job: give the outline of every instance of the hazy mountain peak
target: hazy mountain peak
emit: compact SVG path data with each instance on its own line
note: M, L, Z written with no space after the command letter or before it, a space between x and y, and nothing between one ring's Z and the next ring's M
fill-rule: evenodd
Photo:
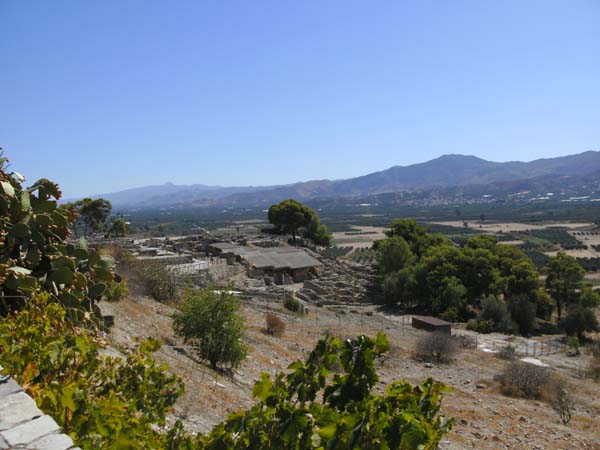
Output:
M314 180L281 186L251 187L225 187L196 184L190 185L176 185L171 181L159 186L150 186L125 190L117 193L100 195L111 201L116 207L146 207L151 208L178 205L186 206L233 205L239 206L258 205L267 206L272 203L287 198L302 200L321 197L331 198L368 195L425 189L475 185L484 186L488 184L530 180L537 177L585 176L600 171L600 151L588 151L583 153L555 158L540 159L528 162L491 162L473 155L453 154L446 154L426 162L403 166L394 166L388 169L355 178L340 180Z

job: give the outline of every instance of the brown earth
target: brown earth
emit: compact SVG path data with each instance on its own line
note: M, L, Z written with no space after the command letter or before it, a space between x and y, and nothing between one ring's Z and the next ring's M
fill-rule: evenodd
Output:
M342 336L362 334L374 335L382 328L388 336L392 350L379 367L381 383L376 390L381 391L386 383L399 379L405 379L413 383L421 382L431 376L455 388L444 398L442 413L456 419L454 429L443 441L440 448L449 450L468 449L600 449L600 395L599 385L580 377L576 370L562 366L555 369L566 375L578 401L574 417L568 426L563 426L550 406L540 401L508 398L500 394L494 378L504 363L493 355L474 349L462 349L451 364L429 367L411 356L415 339L423 332L384 317L371 305L360 309L332 310L325 308L313 308L307 316L301 317L285 312L280 305L271 302L269 309L280 316L288 326L283 337L271 337L264 332L267 304L256 299L244 301L243 313L247 323L246 341L249 346L249 356L231 378L215 372L193 356L193 349L175 349L183 343L172 332L170 315L174 308L157 302L142 294L134 285L130 296L118 303L103 305L103 313L115 315L115 323L110 336L116 346L126 346L151 335L166 344L155 355L156 359L168 365L169 370L182 377L186 385L186 392L176 405L173 415L184 420L187 428L194 432L206 432L232 412L247 408L253 404L252 387L261 372L275 373L284 370L294 360L305 357L319 338L327 332Z

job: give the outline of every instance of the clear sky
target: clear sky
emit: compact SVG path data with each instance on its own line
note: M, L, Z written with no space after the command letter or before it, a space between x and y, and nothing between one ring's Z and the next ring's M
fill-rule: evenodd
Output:
M109 192L129 187L168 182L231 185L265 185L326 178L347 178L398 165L420 162L448 153L472 154L495 161L526 160L600 149L600 0L410 1L286 1L208 1L61 1L0 0L0 143L15 169L32 181L42 176L59 182L67 196Z

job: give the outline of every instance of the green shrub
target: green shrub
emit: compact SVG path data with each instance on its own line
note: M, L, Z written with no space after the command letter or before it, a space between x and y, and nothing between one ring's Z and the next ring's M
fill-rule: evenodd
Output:
M508 309L512 320L516 323L520 335L529 336L535 328L536 322L537 305L533 302L523 295L518 295L509 298L507 302Z
M3 367L3 373L11 374L34 399L42 411L52 416L77 445L85 449L120 449L161 448L161 436L153 430L158 426L165 426L165 416L184 389L179 378L167 374L166 367L157 365L149 355L160 346L153 340L146 341L133 350L125 352L122 357L110 357L102 353L102 342L97 339L95 332L75 327L67 317L64 308L50 301L47 293L31 300L23 310L0 319L0 363Z
M280 373L273 379L265 373L255 385L253 392L258 401L249 411L232 414L207 436L199 439L202 444L199 448L240 450L261 449L298 449L317 448L335 450L380 448L411 449L421 448L433 450L454 423L439 415L442 395L449 389L431 379L417 387L405 382L395 382L388 385L383 396L372 393L379 380L375 368L375 357L389 348L384 335L379 334L376 340L363 336L343 341L330 337L320 340L305 362L297 361L289 367L290 373ZM334 375L334 368L340 369Z
M287 310L298 313L302 310L302 304L297 300L293 298L289 297L284 301L284 306Z
M486 334L487 333L491 333L493 330L493 322L486 320L475 319L468 322L466 327L468 330Z
M584 332L589 331L596 331L600 328L597 319L593 310L580 305L572 305L568 311L568 315L559 322L559 326L564 330L567 335L572 336L577 336L580 342L584 340Z
M580 342L577 336L569 336L567 337L566 346L566 351L569 356L576 356L580 354Z
M177 334L197 347L197 352L200 357L208 361L215 370L219 364L235 368L246 358L246 348L242 341L245 329L243 317L239 313L239 299L228 290L215 291L212 287L199 290L189 290L185 292L176 312L173 315L173 328Z
M20 308L40 291L47 291L54 300L62 304L72 318L81 322L100 319L100 313L96 303L102 300L110 300L115 290L115 283L121 279L113 273L114 260L108 256L101 256L97 251L87 248L86 242L82 239L77 246L68 242L76 214L72 211L57 206L57 201L62 196L58 186L47 179L41 179L28 188L22 187L23 177L19 174L6 172L7 160L0 155L0 281L0 296L5 300L0 303L0 315Z

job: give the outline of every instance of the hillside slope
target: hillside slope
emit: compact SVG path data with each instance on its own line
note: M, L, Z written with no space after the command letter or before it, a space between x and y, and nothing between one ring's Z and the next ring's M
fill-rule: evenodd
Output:
M491 162L474 156L458 155L447 155L422 163L405 166L395 166L385 170L354 178L339 180L315 180L279 186L263 186L227 187L198 185L176 185L169 183L162 185L137 188L99 196L111 201L115 207L149 208L173 206L209 206L213 205L232 206L263 206L287 198L305 200L323 197L329 198L372 195L395 192L467 186L480 187L492 184L504 187L535 179L558 180L562 177L571 177L576 183L579 177L585 177L595 172L600 172L600 151L589 151L583 153L556 158L540 159L529 162Z

